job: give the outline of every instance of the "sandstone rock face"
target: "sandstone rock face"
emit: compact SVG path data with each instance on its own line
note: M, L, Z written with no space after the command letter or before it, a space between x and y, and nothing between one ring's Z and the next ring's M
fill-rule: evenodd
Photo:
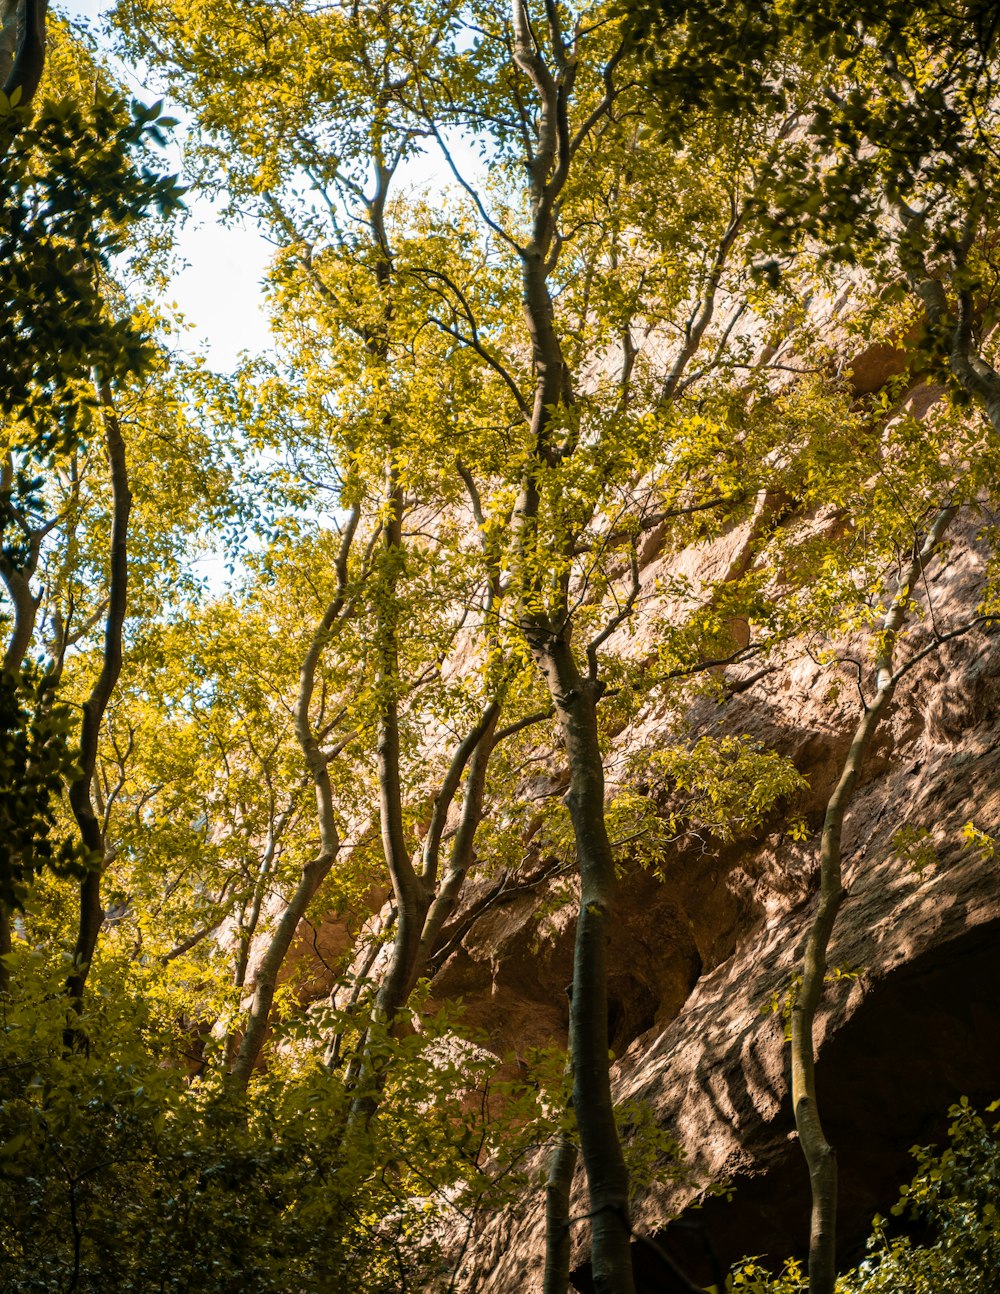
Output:
M939 1135L946 1106L963 1093L978 1101L1000 1096L1000 863L965 841L961 828L969 821L990 834L1000 829L1000 635L979 628L955 638L924 658L904 679L868 763L844 830L847 897L839 917L829 959L834 971L819 1024L818 1084L828 1138L839 1148L841 1232L844 1260L855 1258L875 1212L888 1210L908 1172L908 1147ZM792 1124L781 1004L793 982L815 901L817 846L774 834L724 849L678 848L663 863L663 879L633 866L621 883L609 982L617 1096L641 1100L686 1149L691 1181L667 1173L635 1199L636 1268L640 1291L675 1287L657 1247L705 1282L744 1254L801 1254L807 1234L808 1184ZM516 877L471 880L431 986L435 998L462 996L470 1019L500 1055L564 1037L575 915L575 882L541 858ZM745 733L791 757L810 783L801 809L815 829L841 768L859 712L855 672L817 664L804 651L725 701L702 700L691 717L695 733ZM544 1226L540 1191L519 1210L486 1220L464 1257L459 1288L481 1294L530 1294L541 1289ZM967 620L983 578L985 553L970 523L928 575L926 591L939 629ZM652 706L615 740L615 756L656 747L662 719ZM575 1288L589 1290L585 1226L576 1225ZM742 536L733 534L704 560L738 565ZM726 1180L733 1191L692 1209L700 1187ZM895 837L904 826L928 833L920 850L909 850ZM654 582L660 559L654 542L645 550L644 582ZM586 1213L585 1186L578 1172L574 1213ZM628 649L642 655L641 633ZM908 651L928 641L913 635Z

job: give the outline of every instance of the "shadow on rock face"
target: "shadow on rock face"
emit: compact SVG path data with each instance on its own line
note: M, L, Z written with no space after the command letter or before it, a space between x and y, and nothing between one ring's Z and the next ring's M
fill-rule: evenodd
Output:
M875 1212L887 1214L914 1170L909 1152L912 1145L944 1141L948 1106L964 1095L981 1107L1000 1095L1000 920L985 923L919 957L882 979L822 1050L817 1067L818 1090L827 1137L838 1150L840 1263L849 1268L861 1258ZM724 1271L748 1254L762 1257L777 1270L786 1255L804 1256L809 1214L808 1180L787 1101L772 1127L762 1171L732 1180L733 1200L713 1197L652 1237L694 1281L708 1285L715 1279L711 1251ZM638 1294L669 1294L682 1288L652 1247L638 1242L634 1250ZM594 1290L586 1264L573 1273L573 1287L581 1292Z

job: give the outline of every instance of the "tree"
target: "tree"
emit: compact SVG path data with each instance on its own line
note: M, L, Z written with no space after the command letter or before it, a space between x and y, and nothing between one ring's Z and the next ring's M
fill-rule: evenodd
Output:
M289 365L311 400L327 403L314 432L324 455L333 455L340 491L335 504L349 512L336 562L337 587L305 651L295 709L296 730L310 778L316 783L321 849L284 914L258 973L250 1024L234 1064L234 1077L244 1085L260 1050L278 972L300 920L339 852L337 817L327 765L334 756L319 746L324 714L313 720L318 667L347 621L366 618L375 659L349 665L344 655L337 661L345 680L353 667L365 671L367 710L348 702L347 743L375 738L383 852L395 899L394 955L378 992L377 1014L390 1024L408 999L471 861L485 770L500 708L498 698L487 694L447 763L424 845L415 862L404 813L400 708L418 693L454 630L452 606L434 628L422 622L419 631L445 637L427 643L431 654L406 658L400 632L413 610L401 598L409 564L426 573L427 557L403 536L408 517L435 497L440 454L414 416L426 391L427 345L417 342L422 322L406 289L405 252L395 246L397 238L412 237L392 210L390 190L394 174L413 147L413 131L392 90L393 65L401 54L433 58L433 31L417 11L398 30L375 14L344 22L316 18L304 7L288 15L291 26L302 23L326 61L314 80L304 79L295 108L298 130L282 136L272 115L258 116L236 94L244 82L211 13L187 28L164 8L160 13L192 102L204 111L206 98L228 86L226 103L212 125L240 150L226 159L230 187L260 209L283 249L275 275L275 294L289 309L282 327ZM465 821L446 873L438 878L443 827L468 764ZM317 101L330 93L348 105L339 136L317 114ZM324 203L301 209L293 186L303 166ZM265 49L239 53L256 81L274 74ZM333 360L328 366L306 351L320 335ZM364 543L359 575L347 576L353 548ZM367 1090L371 1076L363 1062L356 1079ZM270 164L263 175L255 163L265 152ZM417 457L429 447L431 472ZM215 143L206 135L205 154L212 157ZM294 39L294 30L281 30L276 39ZM418 368L407 355L416 344Z
M378 990L377 1016L392 1023L425 963L438 909L425 883L438 867L428 856L416 868L406 836L400 733L407 570L420 547L403 539L408 510L455 509L461 484L483 538L488 648L533 661L559 725L570 772L569 804L583 886L573 997L574 1107L591 1187L596 1270L600 1287L629 1288L628 1188L611 1101L603 962L616 874L607 828L598 700L606 688L600 653L628 621L641 595L636 548L643 532L664 525L677 548L751 513L759 569L728 573L664 624L664 678L691 677L762 650L820 613L817 601L794 603L784 618L763 603L769 562L788 561L788 546L773 538L783 492L823 497L815 445L847 407L839 392L805 415L806 397L770 391L767 360L754 364L736 325L750 312L775 331L790 321L795 288L761 286L749 262L771 171L786 147L795 113L748 112L724 139L719 118L698 123L675 153L656 148L642 132L650 106L636 77L631 38L616 19L587 27L553 11L540 18L519 5L510 20L493 12L368 12L332 18L298 6L252 13L246 28L225 23L226 6L202 14L162 5L129 9L132 48L172 52L175 85L202 120L205 164L224 164L230 189L265 214L284 249L274 284L296 380L309 392L310 420L329 434L343 504L365 499L370 519L346 524L372 536L370 579L351 615L371 625L366 673L372 688L361 729L376 733L381 835L396 908L393 957ZM442 214L390 201L393 178L424 139L436 143L455 179L457 202ZM426 840L437 850L443 815L480 740L490 743L496 697L487 695L447 768ZM493 190L465 175L455 159L455 136L486 149L498 176ZM280 115L260 98L293 43L304 74L282 94ZM469 613L466 574L452 549L448 615ZM449 373L447 417L427 422L426 396L443 390L432 365ZM667 184L682 196L654 232L646 215ZM756 619L764 633L756 643L734 635ZM369 1075L361 1062L362 1113L370 1112ZM285 941L261 981L271 993ZM466 797L473 837L479 792ZM282 928L289 939L300 910L290 908ZM746 414L747 390L761 403L760 416ZM870 465L866 460L849 470L853 487ZM731 382L741 367L751 372L742 391ZM318 198L301 196L302 173ZM486 432L500 409L505 427ZM894 537L898 511L882 525ZM408 676L421 679L425 655ZM319 347L335 358L317 365Z
M7 79L7 97L0 122L4 167L2 187L3 227L0 255L6 269L2 313L6 362L0 402L6 435L2 461L4 542L0 572L14 612L2 667L9 684L18 679L34 634L41 597L32 586L39 564L65 514L46 515L45 486L57 463L74 459L89 442L97 422L104 421L116 507L112 546L112 571L103 668L84 712L78 767L70 776L65 756L55 753L67 740L64 723L45 699L55 691L51 680L40 694L39 723L51 723L49 742L66 783L80 832L80 848L62 847L62 855L91 860L81 886L81 929L70 993L78 1001L96 934L98 872L93 869L103 850L88 797L100 721L119 668L125 589L125 540L129 501L123 444L113 409L113 387L148 368L152 353L129 311L120 316L108 299L107 276L110 259L127 248L129 227L153 210L167 211L178 202L176 185L149 166L148 144L159 142L158 109L127 112L123 99L99 81L92 95L32 106L44 60L44 3L28 3L23 12L6 14L7 29L21 34ZM8 903L24 901L21 887L0 899L0 954L10 951ZM79 77L82 70L62 54L62 62ZM17 864L26 877L35 866Z
M889 339L913 326L915 300L950 348L956 391L988 402L988 355L968 329L979 299L964 276L990 265L988 213L962 225L935 205L947 178L971 191L973 127L936 108L923 79L883 77L868 37L843 40L799 8L657 10L697 68L731 38L734 13L749 33L729 105L663 54L656 96L632 19L597 6L324 6L123 0L117 18L124 53L147 61L192 117L191 179L265 227L277 250L268 280L277 351L221 376L155 347L156 310L128 300L109 266L145 235L141 218L165 191L139 152L157 114L139 109L126 146L108 127L94 145L99 182L146 185L131 207L100 190L85 215L31 133L47 108L19 115L9 147L37 188L14 212L22 227L51 207L64 223L9 255L53 256L61 293L84 305L61 352L38 261L12 305L11 345L30 332L35 352L11 372L5 584L16 663L41 650L52 663L51 697L84 713L75 768L57 742L52 774L71 783L72 820L42 799L20 879L31 876L35 911L19 918L12 961L30 986L28 947L52 958L75 913L58 878L35 865L45 837L84 838L98 865L84 877L64 1075L69 1113L128 1050L137 1077L158 1050L193 1075L190 1098L173 1072L157 1086L177 1123L165 1141L200 1164L212 1203L202 1211L190 1175L163 1159L143 1100L120 1148L143 1165L140 1215L161 1187L209 1226L260 1202L257 1185L309 1219L307 1252L281 1275L261 1257L261 1288L314 1281L325 1228L346 1274L355 1261L375 1288L397 1277L369 1251L390 1234L406 1281L422 1152L432 1160L427 1195L498 1200L490 1119L463 1111L454 1016L426 1024L421 985L455 938L447 926L472 867L502 867L545 844L581 879L569 1030L566 1109L539 1121L511 1091L511 1164L552 1131L547 1291L566 1289L577 1136L589 1188L594 1280L601 1291L632 1290L629 1174L611 1089L605 961L620 873L635 854L657 867L661 837L729 840L760 830L801 784L789 762L753 743L689 728L690 698L754 684L727 669L780 666L803 633L832 653L848 632L870 641L878 673L821 845L823 904L795 1010L797 1107L809 1129L813 1025L839 893L839 832L868 747L901 679L928 644L921 641L915 589L958 509L975 507L995 485L981 426L954 403L925 424L899 414L898 389L858 402L808 304L835 283L835 218L856 178L854 325ZM950 132L957 168L870 169L890 113ZM663 748L609 779L614 733L653 704L663 713ZM137 1021L139 987L150 1003L137 1055L83 995L88 975ZM322 1008L301 964L317 923L332 908L344 926L334 951L314 949L332 992ZM565 778L565 804L537 808L524 767L544 754ZM899 64L916 49L916 27L894 6L883 30ZM444 195L412 191L410 165L433 156L452 182ZM655 541L679 568L656 586L643 569L642 550ZM738 551L697 579L679 573L738 533ZM233 568L206 587L189 571L207 549ZM69 1195L76 1201L92 1153L70 1116L60 1135L85 1149ZM887 265L904 257L914 291L891 296ZM428 1151L419 1120L439 1138L456 1129L455 1155ZM884 96L859 102L840 81L865 75ZM893 218L875 196L887 174L904 204ZM799 131L808 115L834 151L824 159ZM640 614L656 642L638 654L629 638ZM218 1141L200 1143L193 1122L218 1119ZM925 373L939 375L943 351L930 345ZM13 709L21 741L34 703ZM972 92L962 71L944 97ZM859 121L875 154L853 146ZM118 1172L100 1180L120 1200Z
M799 142L771 160L760 248L782 257L787 268L812 238L833 264L863 264L884 300L910 296L902 327L920 320L924 341L917 354L927 376L947 379L954 400L979 406L1000 432L1000 379L976 336L993 322L987 294L993 239L984 215L997 180L991 138L995 129L998 23L994 6L973 2L954 8L930 2L919 6L696 6L662 3L632 6L638 31L647 43L657 88L672 120L668 135L683 132L686 113L732 110L784 115L792 105L801 127ZM991 474L987 456L971 471L945 476L927 459L923 481L938 489L937 514L915 540L874 647L876 691L865 706L840 782L829 803L821 841L820 899L805 955L802 984L793 1009L792 1084L796 1123L809 1167L813 1201L809 1272L811 1294L831 1294L835 1284L836 1165L818 1118L813 1062L813 1022L822 992L827 950L841 900L840 837L846 813L870 743L907 665L896 665L897 639L910 611L917 582L962 504Z

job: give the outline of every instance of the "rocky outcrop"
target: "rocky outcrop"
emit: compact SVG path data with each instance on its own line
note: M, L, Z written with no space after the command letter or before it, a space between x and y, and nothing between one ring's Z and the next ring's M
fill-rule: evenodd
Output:
M720 693L697 700L685 717L693 734L745 734L790 758L809 784L797 807L815 834L803 843L782 834L780 814L757 839L727 846L678 841L659 859L656 874L626 860L609 958L609 998L616 1095L643 1103L685 1149L688 1172L665 1171L635 1198L635 1265L640 1292L675 1289L663 1253L705 1284L745 1254L781 1259L804 1250L808 1227L808 1182L792 1123L782 1005L793 986L815 901L818 829L858 720L858 666L868 647L841 643L841 664L819 664L803 642L776 661L729 668ZM1000 634L980 627L941 645L907 675L871 752L845 828L846 898L829 955L834 972L819 1021L818 1083L825 1127L839 1154L842 1258L854 1261L876 1211L888 1211L909 1171L909 1147L942 1135L947 1105L963 1094L982 1102L1000 1095L1000 864L961 833L970 820L989 835L1000 833ZM530 1049L565 1040L577 893L575 873L528 842L521 867L494 875L486 858L474 870L432 957L431 1001L463 1001L467 1025L516 1072L530 1073ZM640 546L642 616L613 645L638 663L655 653L654 612L670 613L661 588L707 584L746 572L758 527L785 521L787 501L764 496L752 517L716 540L680 554L664 554L662 531L650 531ZM530 1294L541 1289L544 1227L540 1189L515 1208L480 1220L453 1288L480 1294ZM968 620L982 587L988 550L972 517L951 536L948 550L928 571L923 592L939 631ZM292 963L313 998L333 987L366 913L330 915L301 935ZM672 740L676 715L656 698L616 737L607 772L612 797L631 757ZM891 342L876 342L842 366L860 398L904 368L907 355ZM557 751L541 751L538 795L561 795L566 779ZM577 1223L573 1255L575 1288L588 1290L587 1227ZM903 406L918 419L928 415L941 389L920 383ZM835 343L848 344L836 321L849 305L849 291L816 322ZM586 1214L585 1185L578 1171L573 1214ZM911 654L928 642L929 630L917 628L907 640ZM838 526L832 514L801 521L815 528ZM728 1193L702 1196L706 1188L726 1182Z
M871 757L844 832L849 896L840 913L829 964L835 969L820 1023L818 1082L829 1137L839 1147L841 1232L845 1260L856 1255L876 1210L887 1211L908 1171L908 1148L941 1133L947 1104L964 1093L978 1101L1000 1095L1000 1005L994 989L1000 965L1000 862L963 838L968 821L990 834L1000 828L1000 636L976 629L940 647L907 676ZM802 1251L807 1229L809 1187L792 1127L782 1005L793 983L814 902L815 842L796 843L778 833L722 850L675 847L658 877L633 866L623 880L609 966L617 1096L642 1101L686 1148L688 1180L667 1171L635 1200L636 1232L636 1262L640 1290L671 1290L663 1249L701 1281L749 1252L774 1258ZM573 880L539 858L520 876L472 881L431 987L435 998L462 996L469 1020L501 1055L564 1036L575 905ZM800 810L817 827L856 722L858 696L849 674L800 655L722 702L703 698L690 718L696 732L746 733L791 757L810 784ZM543 1220L540 1191L518 1211L487 1219L464 1257L460 1288L482 1294L530 1294L541 1287ZM967 619L983 579L984 553L970 523L927 579L939 627ZM616 753L656 747L661 720L653 706L616 739ZM586 1226L577 1226L574 1286L588 1290ZM701 1186L728 1181L731 1194L710 1196L692 1213ZM574 1213L586 1213L584 1186L578 1173ZM652 552L644 578L654 579L658 557ZM712 560L733 562L739 553L719 551Z

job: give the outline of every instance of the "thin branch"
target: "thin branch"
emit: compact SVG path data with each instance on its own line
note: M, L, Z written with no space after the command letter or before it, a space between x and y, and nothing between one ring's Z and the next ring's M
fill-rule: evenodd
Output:
M591 641L586 648L586 655L588 663L588 676L592 682L597 682L599 669L597 653L599 649L628 617L631 613L640 590L640 576L637 553L634 548L630 554L631 585L626 599L617 612L605 626Z
M495 724L500 706L498 699L494 699L488 705L479 720L455 749L451 762L435 798L431 818L424 841L421 877L432 888L436 883L441 843L448 815L466 767L476 750Z
M503 741L530 727L554 717L554 707L550 706L543 710L537 711L496 731L493 741L494 747L498 745Z

